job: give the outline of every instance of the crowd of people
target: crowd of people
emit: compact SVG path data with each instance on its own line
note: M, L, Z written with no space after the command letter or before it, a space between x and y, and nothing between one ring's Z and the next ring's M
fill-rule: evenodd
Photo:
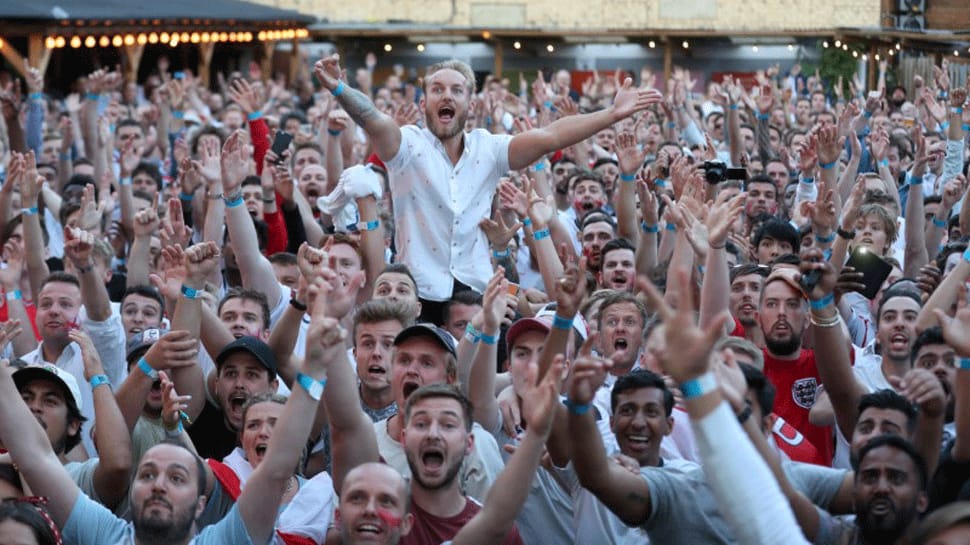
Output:
M162 62L145 81L124 81L116 71L97 69L65 94L47 88L37 70L0 88L0 289L0 494L0 544L188 544L736 544L955 545L970 542L970 268L966 88L951 83L945 64L928 76L888 90L883 61L875 90L774 67L757 73L753 87L728 76L698 92L691 72L677 69L669 81L621 71L575 83L564 70L514 82L491 76L482 81L460 60L433 64L415 81L398 65L379 83L374 55L349 72L335 54L320 59L291 82L232 72L210 87Z

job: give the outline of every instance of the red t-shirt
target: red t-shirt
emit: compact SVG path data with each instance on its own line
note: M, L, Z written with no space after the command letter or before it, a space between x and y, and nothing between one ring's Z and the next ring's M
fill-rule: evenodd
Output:
M776 445L781 450L793 461L826 466L830 465L831 459L825 459L822 453L796 429L789 424L782 418L772 413L770 417L772 422L772 435Z
M42 340L36 324L36 315L37 309L33 302L24 301L25 310L30 320L30 325L37 341ZM5 293L0 287L0 296L4 297L0 301L0 323L4 323L8 321L8 309L5 297ZM26 326L25 324L21 324L22 328Z
M470 498L466 497L466 504L464 509L457 515L447 518L439 518L420 508L415 502L411 501L411 511L414 516L414 522L410 533L400 539L400 545L437 545L453 539L464 525L468 523L483 507ZM501 545L525 545L514 525L512 529L506 536Z
M735 326L730 335L730 336L739 338L744 339L746 338L746 332L744 327L741 323L737 318L733 318Z
M809 412L815 401L818 388L821 382L816 366L814 351L802 348L798 360L782 360L775 358L768 353L767 349L763 349L765 362L764 373L777 390L773 412L784 420L804 436L818 450L824 465L830 466L833 455L833 439L831 427L816 427L809 422Z

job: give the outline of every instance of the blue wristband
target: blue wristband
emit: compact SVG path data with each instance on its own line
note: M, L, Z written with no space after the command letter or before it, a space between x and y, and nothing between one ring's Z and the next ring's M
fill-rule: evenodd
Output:
M811 309L815 310L819 310L823 309L827 307L834 302L834 294L830 293L817 300L811 300L810 305Z
M257 120L261 118L263 114L260 110L257 110L247 115L247 120L249 121L253 121Z
M33 92L28 95L28 99L33 101L34 100L38 100L43 101L44 97L42 92Z
M945 122L940 123L941 130L944 131L948 130L950 123L947 121L943 121Z
M888 167L889 165L889 161L888 159L884 159L880 161L879 162L878 164L883 167Z
M543 106L547 109L552 110L553 108L553 102L549 100L545 100L547 101L544 101Z
M917 186L922 185L923 181L923 180L922 176L912 176L910 179L910 185Z
M814 182L814 178L812 177L805 177L800 179L801 182L807 184L813 184Z
M22 300L22 294L21 290L17 289L18 290L13 290L6 293L5 297L7 301Z
M158 371L152 368L144 357L143 357L138 360L137 365L140 371L153 380L157 380L159 377Z
M111 385L109 378L104 374L99 374L91 377L89 381L92 391L99 386L106 384L108 385L110 390Z
M119 185L122 186L131 185L132 181L132 177L123 177L119 179ZM190 195L188 200L192 200ZM182 199L185 200L187 199Z
M951 113L958 114L962 114L963 112L963 108L961 107L951 107L950 110Z
M317 380L309 376L302 373L297 373L297 382L307 393L311 398L317 401L321 399L326 383L326 379Z
M578 404L567 398L563 403L567 408L570 413L580 416L586 414L592 408L592 404Z
M962 370L970 370L970 358L961 358L963 357L959 358L959 369Z
M677 123L675 122L668 122L667 124L667 128L672 129L678 128L677 127Z
M179 197L180 200L185 201L189 201L193 200L194 196L195 195L184 193L185 192L180 192Z
M718 386L717 381L712 372L707 372L698 377L683 383L679 386L685 400L694 399L702 396L717 390Z
M332 136L339 136L342 132L343 131L339 130L330 129L328 127L327 132L328 134Z
M499 251L492 251L492 257L498 259L509 257L510 253L510 251L507 247L505 250Z
M963 252L963 259L966 261L970 262L970 248L969 248Z
M962 130L966 132L970 132L970 124L962 124L961 127Z
M224 198L224 202L227 208L234 208L242 205L244 201L241 195L240 195L231 200Z
M86 99L96 101L100 101L100 95L96 93L93 93L89 92L85 95Z
M939 219L934 216L932 220L933 225L940 228L945 228L947 225L947 220L943 220Z
M550 237L550 232L548 228L544 228L533 233L533 237L535 241L538 241Z
M620 177L621 181L628 182L632 182L636 180L636 175L634 174L625 174L621 173L619 177Z
M665 230L672 232L676 232L677 230L676 224L672 223L667 223L665 227Z
M729 106L729 110L738 110L739 106L739 105L735 103L736 104L730 104Z
M364 223L362 231L372 231L377 229L380 225L380 220L372 220Z
M197 299L202 296L202 292L205 290L198 290L194 288L189 287L182 283L182 295L184 295L186 299Z
M489 335L481 332L479 336L479 340L486 345L494 345L497 343L497 339L498 335Z
M643 220L641 223L641 228L644 233L650 234L654 234L659 232L659 225L655 224L652 225L648 224Z
M343 81L338 81L338 84L331 92L334 97L339 97L344 91L345 87Z
M835 165L836 163L834 160L833 162L827 163L819 163L819 168L826 170L832 169Z
M552 324L553 328L564 330L568 330L572 329L573 325L573 318L564 318L555 313L553 318L553 322Z
M866 119L870 119L873 115L873 113L866 110L863 111L863 115Z
M828 237L822 237L816 234L815 236L815 240L820 243L823 244L831 243L836 237L836 233L832 232Z
M770 119L770 114L763 113L759 113L756 118L760 121L766 121Z
M525 217L522 221L523 226L526 227L530 227L532 224L533 223L530 217Z
M465 334L465 338L469 340L473 344L478 342L481 338L481 334L470 322L466 326Z
M173 110L172 113L173 118L181 120L184 119L184 111L180 110Z
M29 216L36 215L39 213L38 208L37 206L33 206L34 207L21 208L21 212L22 216Z
M532 168L533 172L539 172L545 170L545 163L541 161L536 163L535 163Z
M662 188L666 188L667 184L666 179L659 178L654 181L654 182L656 186Z

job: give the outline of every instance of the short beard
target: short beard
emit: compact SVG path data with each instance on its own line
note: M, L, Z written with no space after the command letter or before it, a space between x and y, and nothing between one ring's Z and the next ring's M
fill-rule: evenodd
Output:
M856 523L859 528L865 543L894 543L902 536L913 521L917 519L918 515L915 500L909 505L901 506L899 510L894 513L895 517L891 525L871 525L867 510L856 514Z
M463 132L468 117L467 113L456 119L454 127L446 131L437 127L434 121L428 124L429 129L435 137L442 141L450 140Z
M460 473L464 459L460 462L449 468L443 479L440 483L434 484L427 483L423 481L418 470L417 464L412 461L411 455L407 455L407 459L412 479L416 483L422 488L426 490L441 490L451 486Z
M173 513L173 519L170 523L166 523L143 517L141 511L133 518L135 535L138 542L144 545L160 545L184 542L189 536L192 530L194 522L193 514L191 510L185 514L177 512Z
M794 335L790 335L788 338L780 340L773 340L766 336L765 337L765 344L770 354L785 357L796 353L801 348L801 339Z

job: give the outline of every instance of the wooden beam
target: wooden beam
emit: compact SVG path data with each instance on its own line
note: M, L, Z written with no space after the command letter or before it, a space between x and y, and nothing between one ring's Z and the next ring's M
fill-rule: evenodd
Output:
M671 79L673 73L672 58L672 52L674 45L671 39L668 38L663 40L664 51L663 64L664 75L659 87L665 89L668 81Z
M52 51L45 46L44 39L44 35L39 33L33 33L28 36L28 62L30 67L37 68L40 72L41 76L45 75Z
M214 43L210 42L198 44L200 54L197 69L197 76L200 80L203 87L207 87L210 85L211 77L211 62L214 50Z
M493 49L494 56L493 73L497 78L501 79L503 71L504 49L503 42L500 40L496 40L494 44L494 51Z
M261 63L262 79L267 82L272 76L272 67L273 53L275 49L275 42L268 40L263 42L262 41L263 57Z
M868 52L866 65L867 71L867 89L876 89L876 84L878 77L878 68L879 62L874 58L878 52L876 44L870 42Z
M27 77L26 62L23 56L8 42L4 41L0 49L0 53L20 75L23 79Z
M292 85L299 75L301 63L299 44L300 40L298 38L294 38L291 43L291 47L288 71L288 84Z

